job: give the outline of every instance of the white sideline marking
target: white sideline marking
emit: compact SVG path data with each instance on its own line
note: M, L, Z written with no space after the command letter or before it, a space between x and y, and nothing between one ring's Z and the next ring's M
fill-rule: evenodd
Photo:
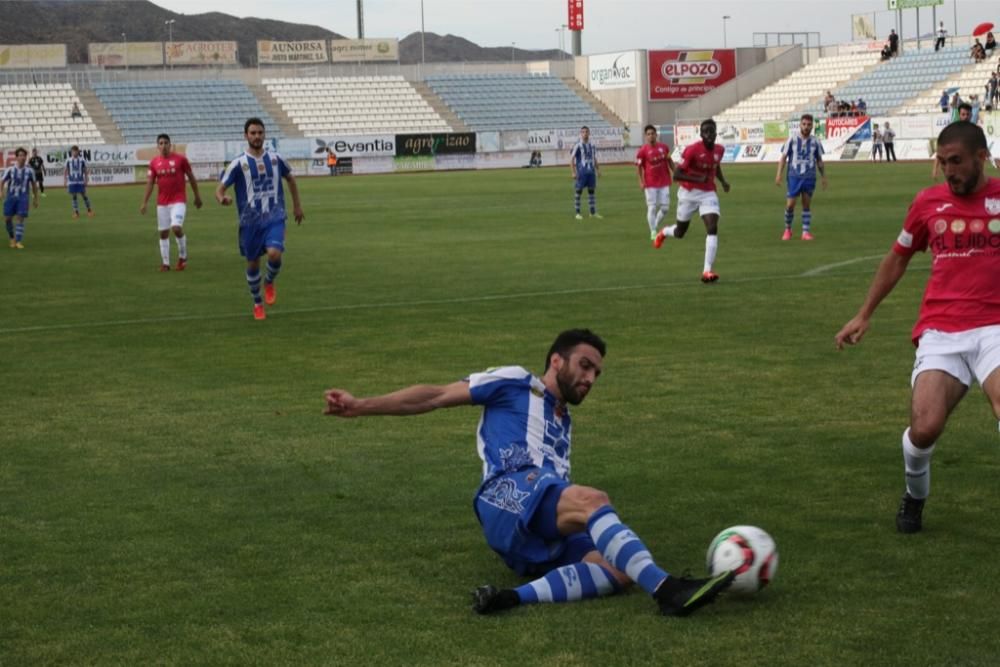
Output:
M689 280L669 283L582 288L548 291L541 291L435 299L334 305L308 308L290 309L269 313L269 317L324 312L440 305L483 302L607 292L621 292L657 288L693 287L704 289L700 282ZM74 329L91 329L95 328L191 321L204 321L240 318L249 320L251 316L250 309L236 313L205 315L185 315L75 323L52 324L0 329L0 335ZM800 274L740 278L727 280L725 284L739 284L774 281L817 276L833 268L882 257L878 255L858 258L818 267Z
M802 273L800 277L812 277L824 273L828 270L861 262L884 257L886 255L882 254L883 255L878 255L861 257L821 266Z

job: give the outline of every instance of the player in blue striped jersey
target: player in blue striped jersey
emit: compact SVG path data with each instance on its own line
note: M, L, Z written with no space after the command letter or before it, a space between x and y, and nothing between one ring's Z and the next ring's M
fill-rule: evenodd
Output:
M570 152L570 164L574 182L574 198L575 216L578 221L583 219L580 210L580 203L582 192L585 187L588 191L590 216L596 218L603 218L597 213L595 191L599 169L596 147L589 141L590 131L588 126L581 127L580 139L573 147Z
M789 139L783 150L774 183L780 187L782 180L782 172L788 163L786 203L784 215L785 228L782 238L783 242L791 239L796 201L800 196L802 201L802 240L807 241L814 240L811 231L811 199L816 187L816 172L820 173L823 189L827 187L822 143L812 133L814 121L812 114L803 114L800 119L799 135Z
M20 147L15 150L15 164L4 170L0 182L0 190L4 199L3 214L11 248L24 249L23 241L25 222L29 214L29 206L33 194L33 204L36 209L38 205L38 193L34 170L26 164L27 156L27 149Z
M581 404L601 373L606 349L602 339L586 328L560 332L550 349L541 378L518 366L496 367L447 385L415 385L381 396L357 398L341 388L325 392L326 414L347 417L374 415L415 415L442 408L474 404L483 408L477 431L477 449L483 464L483 475L473 505L488 544L513 571L535 579L514 589L499 590L485 585L474 592L474 611L487 614L525 604L582 600L615 593L634 582L653 597L664 615L687 615L711 601L733 581L731 571L706 580L675 577L659 567L638 537L618 517L605 491L572 483L569 478L572 427L568 406Z
M65 162L64 174L67 190L72 197L73 219L79 219L78 195L82 196L87 210L88 217L94 217L94 212L87 194L86 189L89 182L89 175L88 164L85 158L81 156L79 147L75 145L70 148L70 158Z
M266 319L263 301L272 306L276 301L275 281L281 268L287 215L282 180L287 181L292 200L294 218L299 225L304 218L296 182L288 164L279 154L264 148L265 130L263 121L258 118L250 118L245 122L244 132L249 148L230 163L223 173L215 193L217 201L224 206L231 205L234 201L225 191L233 186L239 222L239 248L247 263L246 278L254 304L254 317L258 320ZM265 254L267 258L263 300L261 293L260 259Z

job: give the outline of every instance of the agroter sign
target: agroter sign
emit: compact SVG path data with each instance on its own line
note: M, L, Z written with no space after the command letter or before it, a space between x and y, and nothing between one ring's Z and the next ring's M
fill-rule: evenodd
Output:
M668 50L648 51L649 100L664 100L696 98L734 78L736 74L734 50L715 49L717 50Z

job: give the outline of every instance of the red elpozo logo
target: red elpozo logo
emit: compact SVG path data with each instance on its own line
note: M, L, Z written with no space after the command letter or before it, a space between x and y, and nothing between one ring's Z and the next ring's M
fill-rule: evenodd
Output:
M673 84L691 85L696 84L704 84L723 75L723 64L714 58L714 51L708 50L706 51L680 51L675 59L664 61L661 66L660 71L663 78Z

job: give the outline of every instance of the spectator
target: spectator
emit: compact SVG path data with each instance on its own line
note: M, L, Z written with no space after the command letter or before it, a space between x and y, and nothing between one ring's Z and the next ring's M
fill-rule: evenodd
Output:
M897 56L899 51L899 37L895 30L891 28L888 40L889 44L890 56L893 57Z
M75 101L72 106L71 113L71 118L82 118L82 113L78 105Z
M856 101L851 101L849 108L849 115L853 117L859 115L859 109Z
M889 44L887 42L884 46L881 52L881 60L886 61L892 57L892 52Z
M867 115L867 104L861 97L857 101L857 109L860 115Z
M959 119L960 109L964 103L960 96L956 90L951 100L951 104L952 122Z
M830 90L827 90L824 97L824 107L828 109L831 104L835 103L835 99Z
M977 63L985 60L986 56L985 50L979 38L975 38L975 42L970 50L970 55Z
M328 146L327 151L327 164L329 171L330 176L337 176L337 157L335 153Z
M986 99L988 108L995 110L1000 102L1000 74L993 72L986 85Z
M950 102L947 90L942 92L942 95L939 101L942 113L947 113L949 110Z
M992 32L988 32L986 38L986 42L984 46L984 50L989 53L986 55L992 55L992 52L997 48L997 43L994 36Z
M970 120L973 124L978 124L979 120L979 116L980 110L981 105L977 95L971 95L969 102L971 107Z
M890 123L886 121L883 128L882 137L885 153L885 157L887 162L891 161L896 162L896 157L894 149L894 144L895 132L890 128Z
M942 20L937 31L937 38L935 44L935 50L936 52L945 47L945 43L947 34L947 30L945 28Z
M542 167L542 156L541 151L533 151L530 160L529 165L532 167Z
M871 157L873 162L881 161L882 157L883 141L882 133L879 128L879 123L874 123L872 131L872 152Z

